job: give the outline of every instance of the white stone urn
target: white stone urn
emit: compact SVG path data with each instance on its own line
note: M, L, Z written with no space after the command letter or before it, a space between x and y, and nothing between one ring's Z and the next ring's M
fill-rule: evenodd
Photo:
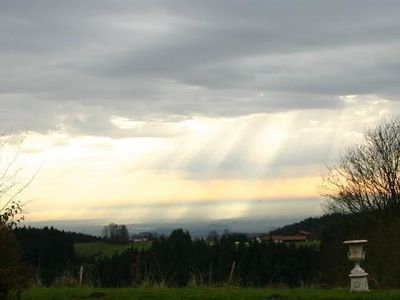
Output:
M349 275L351 282L351 291L369 291L367 278L368 274L361 268L360 264L365 258L366 251L363 251L363 245L364 245L369 241L365 240L350 240L342 242L349 247L348 257L351 262L355 263L355 267L351 271Z

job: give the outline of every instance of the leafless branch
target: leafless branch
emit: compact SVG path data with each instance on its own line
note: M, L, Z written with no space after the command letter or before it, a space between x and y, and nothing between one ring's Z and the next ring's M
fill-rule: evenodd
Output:
M326 199L324 206L326 212L354 213L377 210L385 210L391 208L400 206L400 118L391 118L375 128L365 132L364 137L364 142L353 146L347 149L344 153L337 161L335 165L328 168L327 174L323 179L321 193Z

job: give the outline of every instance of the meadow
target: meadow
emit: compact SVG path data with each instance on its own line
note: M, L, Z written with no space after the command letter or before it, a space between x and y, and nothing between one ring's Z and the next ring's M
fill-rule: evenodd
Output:
M359 300L381 300L400 299L400 290L379 290L361 293L352 293L344 289L265 289L245 288L223 287L217 287L215 288L125 288L103 289L81 288L32 288L23 293L22 300L66 300L89 299L118 300L144 300L148 299L155 300L239 300L303 300L309 299L322 300L348 299Z

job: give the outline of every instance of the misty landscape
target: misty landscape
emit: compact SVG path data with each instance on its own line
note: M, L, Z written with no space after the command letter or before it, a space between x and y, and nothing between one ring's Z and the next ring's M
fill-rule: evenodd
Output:
M400 63L400 1L351 0L347 1L279 0L254 1L234 0L75 1L42 0L34 1L0 1L0 300L60 300L97 299L111 300L182 299L260 300L343 299L400 299Z
M125 224L131 234L138 234L142 232L153 232L162 235L162 234L169 235L174 229L183 227L189 231L193 237L206 237L209 232L214 230L222 234L226 230L233 232L253 233L256 232L268 232L272 230L277 229L282 226L299 221L299 219L287 218L289 219L272 219L268 220L262 219L241 219L235 219L208 221L206 220L181 220L178 222L156 223ZM38 222L32 223L26 222L26 225L34 227L50 227L52 226L61 230L80 232L98 236L101 236L105 222L100 220L91 222L77 221L69 223L64 221L56 222Z

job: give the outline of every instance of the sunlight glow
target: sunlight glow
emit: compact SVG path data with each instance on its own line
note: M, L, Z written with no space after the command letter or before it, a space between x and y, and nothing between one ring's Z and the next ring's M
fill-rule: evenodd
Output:
M46 134L28 133L20 150L20 158L26 178L40 168L40 173L23 196L24 200L34 200L26 208L28 220L65 219L88 219L105 218L112 212L116 219L132 215L141 220L152 218L176 219L200 216L206 216L211 219L251 216L260 214L255 203L272 203L264 214L284 214L289 198L292 203L298 199L318 199L317 188L325 163L335 158L344 147L360 137L365 126L366 118L357 114L358 109L371 112L367 125L379 120L380 110L389 110L389 103L370 97L361 101L359 96L350 96L359 99L357 106L342 111L333 118L327 118L325 112L258 114L228 118L208 118L197 116L189 119L137 121L124 117L114 116L111 121L116 127L129 133L119 138L87 136L72 136L62 132L50 132ZM315 200L307 209L315 211L319 205ZM148 131L144 137L136 132L144 128ZM307 153L312 149L317 149L315 153ZM361 119L356 123L355 116Z

